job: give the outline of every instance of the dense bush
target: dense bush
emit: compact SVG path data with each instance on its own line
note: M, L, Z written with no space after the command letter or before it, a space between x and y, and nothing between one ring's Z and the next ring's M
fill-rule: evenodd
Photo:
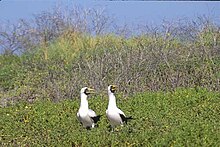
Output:
M160 90L168 91L173 90L178 87L203 87L212 90L219 91L220 69L220 37L219 26L205 19L198 19L197 22L184 21L178 21L174 24L166 22L159 28L152 28L148 26L138 28L143 31L141 33L128 36L124 35L127 30L122 28L122 33L111 31L106 28L110 28L111 20L105 13L105 11L87 10L76 8L62 13L61 9L55 9L51 12L43 12L34 16L33 25L24 20L20 20L17 25L8 25L7 31L1 30L0 37L0 42L3 47L4 51L0 58L0 95L2 105L6 105L8 101L12 102L21 99L31 101L38 99L52 99L55 101L78 96L80 87L90 86L95 88L100 94L110 84L114 83L119 85L121 92L126 95L149 90L155 91Z
M11 97L18 97L22 99L50 98L54 100L76 97L80 88L87 85L95 88L99 91L106 89L107 85L113 83L120 85L120 90L125 94L131 94L135 92L139 92L149 90L172 90L178 87L203 87L212 90L219 91L220 68L219 61L219 53L218 48L210 45L203 46L198 40L192 44L182 43L176 39L166 40L161 37L153 38L146 36L142 36L126 39L122 37L112 35L98 36L97 37L79 34L69 34L65 34L46 47L42 46L33 53L27 53L19 56L13 55L1 55L2 62L1 79L1 91L4 98ZM219 43L216 45L219 47Z

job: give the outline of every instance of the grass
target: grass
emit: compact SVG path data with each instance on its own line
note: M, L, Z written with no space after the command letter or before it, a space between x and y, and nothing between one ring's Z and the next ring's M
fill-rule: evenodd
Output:
M132 115L135 119L131 121L125 127L118 127L119 131L113 133L109 132L107 126L109 125L106 118L105 113L108 101L107 97L93 96L89 100L90 108L103 115L98 127L88 131L82 127L76 118L76 113L79 107L79 99L69 100L65 100L55 103L49 100L39 101L31 104L26 102L21 102L9 107L4 108L0 108L0 113L1 117L0 122L0 145L3 146L85 146L220 146L220 128L219 124L220 112L220 94L216 92L210 92L204 89L178 89L173 92L150 92L138 93L127 98L117 95L117 104L128 116Z

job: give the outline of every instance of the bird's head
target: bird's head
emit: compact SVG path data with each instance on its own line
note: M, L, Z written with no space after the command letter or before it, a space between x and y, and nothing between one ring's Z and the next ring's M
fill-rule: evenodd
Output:
M80 94L83 94L88 95L92 93L95 93L95 90L91 88L85 87L81 89Z
M108 93L115 93L117 88L117 86L115 85L109 85L108 88Z

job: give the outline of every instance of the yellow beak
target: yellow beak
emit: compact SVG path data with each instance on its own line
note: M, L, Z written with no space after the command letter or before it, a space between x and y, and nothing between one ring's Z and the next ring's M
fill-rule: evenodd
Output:
M112 85L112 90L116 91L115 90L117 89L117 85Z
M95 93L95 89L89 88L88 89L89 93Z

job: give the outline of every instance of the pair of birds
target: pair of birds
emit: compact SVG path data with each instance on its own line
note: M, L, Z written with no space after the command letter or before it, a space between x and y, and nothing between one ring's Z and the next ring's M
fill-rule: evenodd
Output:
M77 117L81 124L87 129L94 128L96 123L100 120L101 115L96 115L96 114L93 110L89 109L88 104L87 96L92 93L94 93L94 89L89 88L87 87L83 87L80 92L81 100L80 107L77 113ZM132 119L132 117L126 117L123 111L120 110L116 105L116 98L114 94L116 91L116 85L109 85L108 88L108 92L109 100L108 107L106 111L106 114L111 126L112 130L112 132L117 125L122 125L128 121L130 119Z

